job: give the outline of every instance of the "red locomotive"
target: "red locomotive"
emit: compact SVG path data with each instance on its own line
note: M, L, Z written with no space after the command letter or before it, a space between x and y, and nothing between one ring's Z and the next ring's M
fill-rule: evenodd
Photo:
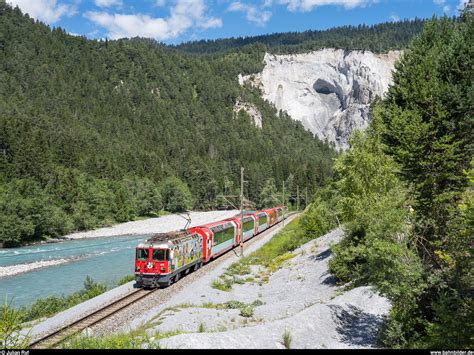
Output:
M214 222L180 231L155 234L136 247L135 270L135 276L138 287L160 287L168 286L173 282L178 281L181 276L199 268L204 264L234 248L240 244L240 229L242 229L242 238L244 242L274 225L282 220L287 212L287 206L279 206L274 208L244 214L243 218L237 216L220 221Z

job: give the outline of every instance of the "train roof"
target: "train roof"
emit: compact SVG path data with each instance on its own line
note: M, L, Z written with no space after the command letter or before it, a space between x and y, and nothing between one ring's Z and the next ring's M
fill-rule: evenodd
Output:
M148 247L156 245L161 245L170 243L173 244L183 239L196 235L196 233L188 230L183 230L179 231L175 231L166 233L157 233L152 235L147 239L143 242L138 245L139 248Z
M237 217L235 216L227 219L214 222L212 222L198 226L192 228L211 228L220 225L232 222L233 219Z

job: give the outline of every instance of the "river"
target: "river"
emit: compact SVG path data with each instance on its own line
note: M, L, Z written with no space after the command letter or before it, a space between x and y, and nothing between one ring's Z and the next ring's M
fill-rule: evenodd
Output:
M0 277L0 294L2 302L13 297L13 307L32 304L36 299L54 295L68 295L83 288L83 283L86 276L90 276L96 281L103 282L112 287L120 278L134 273L134 248L140 241L147 239L145 235L139 236L135 235L131 236L92 238L64 241L56 243L6 249L0 249L0 275L11 275ZM14 273L36 267L36 269L15 274Z

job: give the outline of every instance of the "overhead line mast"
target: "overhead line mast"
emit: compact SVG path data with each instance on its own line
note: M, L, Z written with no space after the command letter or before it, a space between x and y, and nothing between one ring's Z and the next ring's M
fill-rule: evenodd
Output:
M243 256L243 225L244 223L243 219L244 211L243 213L244 200L243 202L244 197L243 193L244 181L244 169L245 168L241 167L241 182L240 201L241 223L241 224L239 232L239 236L241 252L241 256Z

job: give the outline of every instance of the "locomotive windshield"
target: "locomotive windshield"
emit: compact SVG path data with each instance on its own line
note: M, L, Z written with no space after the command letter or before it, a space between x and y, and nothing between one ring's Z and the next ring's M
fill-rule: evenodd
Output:
M167 249L154 249L153 252L153 260L156 261L166 261L167 259Z
M148 249L137 249L137 259L140 260L148 260L148 257L149 253Z

